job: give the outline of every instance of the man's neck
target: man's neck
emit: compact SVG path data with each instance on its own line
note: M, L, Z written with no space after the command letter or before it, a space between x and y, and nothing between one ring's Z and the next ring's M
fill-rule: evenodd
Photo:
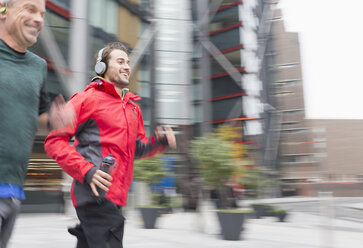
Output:
M12 49L16 51L17 52L21 53L25 53L27 49L26 47L20 45L9 35L5 34L2 32L0 32L0 39Z
M116 83L115 86L116 91L121 98L122 100L126 94L129 90L127 87L124 87L116 86Z
M119 87L118 88L115 84L115 88L116 92L120 95L121 98L123 95L123 88Z
M111 83L113 83L116 91L120 96L122 98L124 94L123 95L123 90L124 88L128 89L128 85L120 84L115 83L108 79L110 78L106 77L108 76L104 77L105 80Z

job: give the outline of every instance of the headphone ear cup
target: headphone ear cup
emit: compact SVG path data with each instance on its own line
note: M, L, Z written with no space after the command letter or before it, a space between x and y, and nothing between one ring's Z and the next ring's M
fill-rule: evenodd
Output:
M107 68L106 64L103 62L99 61L95 64L95 68L94 69L97 75L103 75L105 72Z

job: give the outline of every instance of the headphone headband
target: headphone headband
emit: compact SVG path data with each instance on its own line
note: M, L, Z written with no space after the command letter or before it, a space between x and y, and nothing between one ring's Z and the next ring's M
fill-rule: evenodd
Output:
M99 50L96 62L95 67L94 69L97 75L102 76L105 72L107 68L107 66L105 62L102 62L102 58L103 52L105 48L103 48Z
M100 49L98 53L97 62L101 62L102 60L102 58L103 52L105 48L101 48L103 49Z

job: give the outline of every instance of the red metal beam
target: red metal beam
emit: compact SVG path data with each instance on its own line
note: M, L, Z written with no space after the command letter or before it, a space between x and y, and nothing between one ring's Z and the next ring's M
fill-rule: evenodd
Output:
M222 123L234 121L243 121L254 120L258 120L261 118L252 118L242 117L238 117L240 118L225 119L212 121L208 122L212 124L217 124Z
M228 4L225 5L217 8L218 9L210 10L210 12L221 11L232 7L243 3L243 1L241 0L237 1L236 1L232 3Z
M70 12L66 9L56 4L49 0L47 0L46 3L46 7L63 17L67 19L73 18L72 17L72 16Z
M224 54L225 53L231 52L234 51L244 49L244 45L242 43L241 45L234 47L225 49L220 51L220 52Z
M222 73L215 74L211 76L210 75L210 79L213 79L226 76L230 74L226 72L224 72ZM237 68L236 70L229 72L232 73L241 72L245 72L245 68Z
M216 31L209 32L209 34L210 36L220 33L233 29L235 29L235 28L243 26L243 24L241 20L240 22L230 25L226 27L224 27L220 29L214 30Z
M227 99L233 98L241 96L245 96L247 94L244 92L239 92L237 93L236 93L228 95L216 97L210 99L210 101L215 101Z
M234 51L244 49L244 45L242 43L241 45L234 47L228 48L212 54L208 54L208 56L212 56L220 54L224 54Z
M58 68L54 65L52 61L46 58L41 57L46 61L47 65L47 67L50 69L55 70L57 70L64 71L62 72L68 75L70 75L74 72L69 68L67 67L65 68Z

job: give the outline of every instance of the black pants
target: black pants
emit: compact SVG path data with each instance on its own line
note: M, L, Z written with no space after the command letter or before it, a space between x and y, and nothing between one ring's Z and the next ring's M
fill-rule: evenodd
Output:
M121 248L123 247L122 243L124 230L124 221L125 219L122 214L120 209L113 203L105 199L102 202L89 204L76 208L77 215L80 221L80 224L73 228L69 228L68 231L73 235L77 236L78 241L76 248Z

